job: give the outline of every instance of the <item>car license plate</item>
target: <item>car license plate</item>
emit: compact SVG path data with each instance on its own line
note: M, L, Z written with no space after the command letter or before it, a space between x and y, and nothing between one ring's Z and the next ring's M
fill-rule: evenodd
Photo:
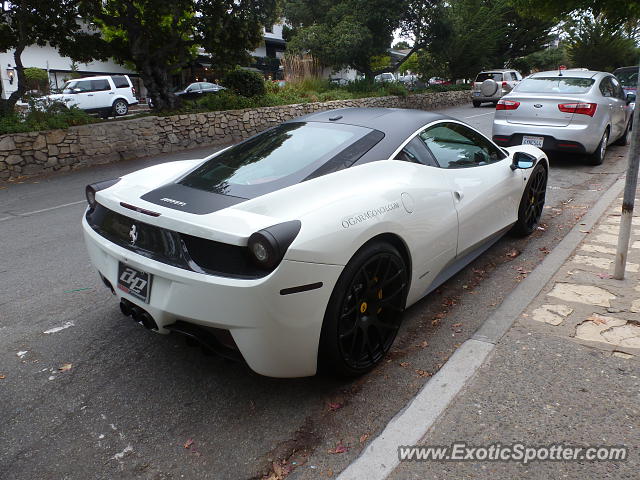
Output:
M544 141L544 137L532 136L523 136L522 141L522 145L530 145L535 146L539 148L542 148Z
M479 97L481 94L481 92L474 92L474 94L473 92L474 96Z
M119 262L118 273L118 279L117 288L147 303L149 302L150 289L152 276L148 273L141 271Z

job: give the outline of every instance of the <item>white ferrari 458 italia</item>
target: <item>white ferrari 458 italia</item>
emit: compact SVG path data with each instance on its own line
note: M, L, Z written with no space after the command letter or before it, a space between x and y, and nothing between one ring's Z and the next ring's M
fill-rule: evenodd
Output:
M360 375L378 364L394 342L404 310L448 279L483 252L507 231L526 236L536 228L543 211L549 165L545 153L533 146L500 147L467 124L443 115L418 110L350 108L310 114L281 124L203 159L171 162L150 167L119 178L87 185L88 207L82 223L89 254L105 285L119 298L122 312L150 329L161 333L180 332L225 355L243 360L257 373L275 377L313 376L320 367L344 375Z

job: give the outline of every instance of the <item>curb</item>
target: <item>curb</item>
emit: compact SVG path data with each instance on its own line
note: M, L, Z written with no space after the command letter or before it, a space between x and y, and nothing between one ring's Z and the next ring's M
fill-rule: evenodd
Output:
M510 294L469 340L464 342L437 373L424 386L405 408L399 412L357 458L338 476L338 480L384 480L399 464L397 449L401 446L418 444L435 422L489 356L502 336L508 331L518 317L541 291L586 236L581 230L591 230L596 223L622 191L624 184L624 177L617 180L600 198L582 219L560 242L546 258Z

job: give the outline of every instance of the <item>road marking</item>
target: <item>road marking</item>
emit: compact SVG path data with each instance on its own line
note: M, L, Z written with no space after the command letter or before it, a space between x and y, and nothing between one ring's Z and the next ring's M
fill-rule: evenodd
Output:
M494 114L493 110L492 112L485 113L471 116L463 117L465 119L473 118L482 116Z
M13 216L9 217L0 218L0 222L15 218L24 217L30 216L35 214L42 213L62 208L66 207L71 206L77 205L85 202L87 200L79 200L81 201L72 202L42 209L23 213L18 213Z

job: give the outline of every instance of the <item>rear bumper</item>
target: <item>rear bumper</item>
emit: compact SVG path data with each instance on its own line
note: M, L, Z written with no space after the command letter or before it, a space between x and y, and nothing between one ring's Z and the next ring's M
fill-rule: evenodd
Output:
M502 97L508 93L507 91L503 90L498 90L494 95L490 96L484 96L481 92L477 91L472 91L471 96L471 101L488 102L495 102L499 101Z
M91 261L105 279L116 288L119 262L123 262L132 267L152 275L149 304L115 288L115 296L123 298L145 310L153 317L161 333L167 333L177 321L229 331L242 356L251 369L260 374L275 377L301 377L316 374L319 338L326 307L335 284L342 271L343 266L308 263L283 260L279 267L267 277L249 280L221 277L188 271L147 258L113 244L95 232L83 218L84 237ZM281 290L304 285L321 283L322 287L298 293L282 294Z
M541 149L545 151L557 151L579 153L593 153L600 142L603 133L594 133L593 125L569 125L559 127L509 123L502 119L494 119L492 137L495 143L501 146L512 146L521 145L523 136L536 136L545 138Z

